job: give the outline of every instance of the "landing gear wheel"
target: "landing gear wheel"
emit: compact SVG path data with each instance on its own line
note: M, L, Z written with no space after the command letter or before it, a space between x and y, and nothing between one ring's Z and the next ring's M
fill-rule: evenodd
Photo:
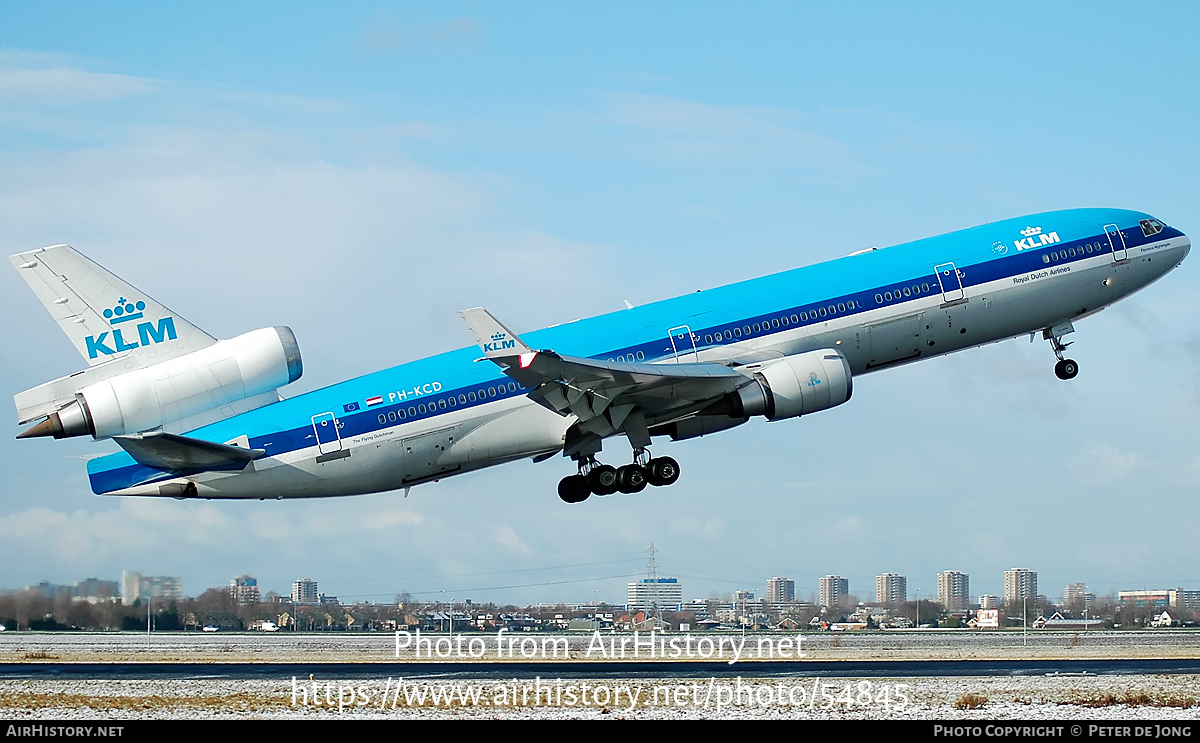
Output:
M635 463L618 468L617 473L617 486L621 493L636 493L644 490L648 482L647 472L643 467Z
M560 499L567 503L578 503L587 499L591 493L586 477L579 475L574 475L563 478L558 485L558 492Z
M648 480L651 485L658 486L665 486L670 485L677 481L680 475L679 464L671 457L659 457L649 461L647 467Z
M1074 378L1078 373L1078 363L1071 359L1066 359L1058 362L1055 366L1055 373L1058 378L1062 380L1069 380Z
M617 491L617 473L616 469L608 465L601 465L591 469L586 476L586 480L589 487L590 491L600 496L611 495Z

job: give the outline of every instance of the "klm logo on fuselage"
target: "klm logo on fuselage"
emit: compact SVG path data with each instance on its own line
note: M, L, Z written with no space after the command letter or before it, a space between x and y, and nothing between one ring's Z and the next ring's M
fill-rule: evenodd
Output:
M1060 242L1060 239L1056 232L1050 232L1042 235L1042 227L1027 227L1020 232L1024 237L1015 241L1016 250L1020 251L1037 248L1047 245Z
M95 360L100 355L112 355L132 350L139 347L177 339L177 334L172 317L165 317L158 320L157 324L151 321L139 322L135 325L138 341L127 340L122 334L130 329L117 326L143 319L146 305L144 301L131 302L122 297L114 308L104 310L103 315L114 329L95 336L85 337L88 357Z
M484 352L496 351L515 348L515 340L504 340L507 337L505 333L496 333L491 336L491 341L483 345Z

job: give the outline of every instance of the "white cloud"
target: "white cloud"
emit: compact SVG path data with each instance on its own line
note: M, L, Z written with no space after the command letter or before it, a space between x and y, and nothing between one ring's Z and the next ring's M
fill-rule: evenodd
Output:
M69 64L62 58L51 55L10 52L0 53L0 102L7 105L24 104L67 106L108 102L155 92L160 88L160 83L150 79L127 75L89 71Z
M514 553L522 555L529 555L533 554L533 550L529 545L525 543L517 533L511 526L502 524L493 524L491 527L494 539L499 544Z
M718 105L667 96L642 94L619 94L611 97L606 115L612 122L642 130L645 136L634 146L639 153L657 158L684 162L797 165L841 173L864 173L870 170L860 163L851 147L836 139L809 131L805 126L813 124L812 117L801 112L741 105Z
M1137 471L1150 465L1150 461L1143 455L1136 452L1124 451L1115 445L1104 443L1092 445L1066 459L1065 463L1078 481L1095 485L1113 485ZM1052 467L1054 462L1047 462Z

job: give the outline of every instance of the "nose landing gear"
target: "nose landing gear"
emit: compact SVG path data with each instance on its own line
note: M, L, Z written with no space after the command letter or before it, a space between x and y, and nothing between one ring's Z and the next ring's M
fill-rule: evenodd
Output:
M1063 343L1061 339L1065 335L1074 331L1073 326L1069 323L1064 324L1043 330L1043 338L1049 341L1058 361L1055 366L1055 375L1062 380L1069 380L1078 375L1078 365L1076 361L1064 358L1064 352L1071 343Z
M630 494L640 492L648 485L659 486L671 485L679 479L680 471L678 463L670 457L650 458L648 450L644 449L635 450L633 463L617 468L600 463L592 456L579 459L579 474L563 477L558 486L559 498L568 503L584 502L591 494L606 496L618 492Z

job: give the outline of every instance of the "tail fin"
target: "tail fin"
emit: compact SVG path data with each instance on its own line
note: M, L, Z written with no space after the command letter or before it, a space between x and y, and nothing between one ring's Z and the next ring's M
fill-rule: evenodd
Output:
M67 245L56 245L10 256L9 259L91 367L112 360L132 356L143 366L152 346L154 356L190 353L215 343L215 339Z

